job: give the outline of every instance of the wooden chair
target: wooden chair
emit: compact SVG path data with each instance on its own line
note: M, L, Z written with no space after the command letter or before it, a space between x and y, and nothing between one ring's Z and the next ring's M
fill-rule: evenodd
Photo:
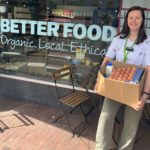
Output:
M76 134L76 135L80 136L83 131L84 131L86 127L84 126L83 128L83 124L87 124L88 123L88 119L87 117L89 114L91 110L91 109L86 113L82 105L86 102L88 101L91 102L92 105L95 109L96 107L97 112L99 112L97 107L94 101L91 97L90 92L89 94L87 87L86 89L86 85L87 85L91 86L86 82L90 82L90 84L92 84L92 80L90 79L85 80L83 84L82 83L82 88L83 86L85 90L77 90L75 89L74 80L75 74L74 76L74 71L72 66L68 66L60 69L58 69L52 72L53 77L55 84L56 91L58 98L58 100L62 109L63 113L64 114L60 116L53 121L56 122L60 119L64 117L66 117L65 118L67 122L68 126L72 132L73 136ZM76 108L80 108L81 112L83 116L84 120L81 122L74 128L72 128L72 126L70 122L69 115L69 114L73 112ZM68 93L62 96L61 88L58 87L58 81L63 78L65 78L68 77L69 82L70 80L70 85L71 89ZM66 110L66 106L71 107L71 110L69 111ZM77 129L81 128L82 125L83 129L78 132L77 133ZM95 79L97 78L92 78ZM91 74L90 76L92 76Z

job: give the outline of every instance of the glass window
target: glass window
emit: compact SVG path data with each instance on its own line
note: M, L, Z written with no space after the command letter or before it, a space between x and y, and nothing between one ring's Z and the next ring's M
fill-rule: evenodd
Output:
M76 73L80 80L88 73L93 66L101 63L106 53L108 46L117 32L118 24L119 0L44 0L40 1L34 0L13 0L15 1L7 0L0 0L0 32L1 30L0 39L0 73L13 74L21 76L36 78L37 79L50 80L51 75L51 71L71 64L76 67Z

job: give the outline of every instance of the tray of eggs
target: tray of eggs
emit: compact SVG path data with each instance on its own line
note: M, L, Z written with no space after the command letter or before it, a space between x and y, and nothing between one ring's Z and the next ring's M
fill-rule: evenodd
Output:
M141 78L144 71L144 69L142 68L132 67L129 67L125 68L113 68L111 75L110 74L109 79L111 79L121 81L128 82L139 83Z

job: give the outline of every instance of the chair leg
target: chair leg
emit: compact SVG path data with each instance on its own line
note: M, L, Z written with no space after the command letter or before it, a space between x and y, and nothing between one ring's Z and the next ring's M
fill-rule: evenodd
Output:
M75 129L76 130L77 129L82 125L84 125L82 129L78 132L75 132L75 134L79 137L83 132L86 128L85 124L89 123L88 122L87 116L86 115L83 109L81 104L79 105L82 113L84 117L85 121L80 123Z
M96 111L99 115L99 111L98 108L95 103L91 98L90 100L92 104L96 110Z
M86 127L87 123L88 122L83 121L85 122L81 122L74 130L74 134L76 134L79 138L80 136L86 128L87 126ZM78 130L78 133L77 130L81 125L84 125L82 129Z
M95 102L92 100L95 99L91 97L94 97L87 91L90 97L90 100L92 104L96 110L96 111L99 116L100 111L97 106Z
M76 135L79 137L86 128L85 123L87 124L88 122L87 116L84 111L81 104L79 105L82 113L85 120L85 121L82 122L73 129L69 120L68 115L68 114L73 112L77 107L73 108L70 112L66 112L63 106L64 105L60 103L61 107L63 111L63 115L60 116L56 118L53 122L54 123L55 123L60 119L64 117L65 117L65 118L67 122L67 124L72 133L73 137ZM79 131L79 127L81 127L81 125L84 125L82 129L80 130Z
M65 116L68 126L70 129L72 133L73 138L75 135L75 133L71 126L70 122L66 114Z
M71 113L79 106L77 106L73 108L69 113Z
M81 104L80 103L80 108L82 113L84 117L86 122L88 123L88 120L86 115L83 109Z
M66 114L64 114L60 116L53 120L52 122L55 123L62 118L65 117Z
M77 106L74 108L70 110L72 111L66 112L62 115L58 117L54 120L53 119L53 123L57 122L58 120L64 117L65 117L66 113L68 116L68 114L73 112L78 106Z
M60 103L60 105L62 109L64 114L63 115L59 117L54 120L56 122L57 121L61 118L65 117L66 120L69 128L71 131L74 138L75 134L74 130L73 130L70 122L68 116L69 113L66 112L64 108L62 103Z

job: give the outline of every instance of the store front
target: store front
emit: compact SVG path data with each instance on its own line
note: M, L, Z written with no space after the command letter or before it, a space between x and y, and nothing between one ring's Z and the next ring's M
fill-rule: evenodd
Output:
M0 94L27 99L39 99L38 103L43 96L49 98L53 96L53 80L51 76L51 72L56 69L69 65L75 65L76 71L79 81L83 80L86 75L94 65L100 65L107 51L108 46L120 28L121 17L119 13L122 7L123 2L118 0L41 0L43 1L37 0L0 0L0 54L0 81L1 85L0 90ZM68 84L66 78L65 81L59 81L64 84L64 86Z

